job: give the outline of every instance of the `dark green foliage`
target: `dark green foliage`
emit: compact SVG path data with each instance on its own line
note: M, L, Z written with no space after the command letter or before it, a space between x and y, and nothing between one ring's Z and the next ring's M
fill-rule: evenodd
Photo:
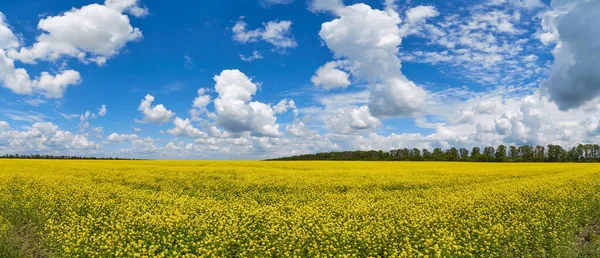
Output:
M82 160L141 160L139 159L133 159L113 157L93 157L71 156L64 155L60 156L48 155L32 154L28 155L10 154L5 154L1 156L0 155L0 159L59 159Z
M427 149L407 148L391 150L387 152L383 151L352 151L311 154L273 159L271 160L336 160L353 161L357 160L376 161L461 161L484 162L600 162L600 146L596 144L581 144L568 150L568 151L557 145L539 146L531 146L527 145L519 146L509 146L501 145L496 148L490 146L483 148L483 154L480 147L474 147L469 155L468 149L464 148L458 149L454 147L444 150L441 148L436 148L431 152Z

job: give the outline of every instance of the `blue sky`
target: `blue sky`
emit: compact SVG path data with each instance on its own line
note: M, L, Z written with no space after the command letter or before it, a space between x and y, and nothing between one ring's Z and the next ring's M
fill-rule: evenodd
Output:
M488 146L502 144L560 144L566 147L585 142L597 142L600 80L596 74L600 51L597 37L600 27L598 1L588 0L567 1L511 0L475 1L394 1L285 0L199 1L112 0L102 1L8 1L0 3L0 119L0 153L39 153L171 159L257 159L287 155L338 150Z

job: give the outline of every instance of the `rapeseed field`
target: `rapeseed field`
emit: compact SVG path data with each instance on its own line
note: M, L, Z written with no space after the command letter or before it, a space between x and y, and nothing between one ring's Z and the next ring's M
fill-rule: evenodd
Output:
M10 160L0 160L0 256L67 257L385 257L559 257L594 256L600 216L600 166L593 164L538 164L359 162L272 162L110 161Z

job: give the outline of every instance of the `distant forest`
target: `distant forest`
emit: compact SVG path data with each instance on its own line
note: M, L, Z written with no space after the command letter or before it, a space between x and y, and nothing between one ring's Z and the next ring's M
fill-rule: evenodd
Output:
M427 149L408 148L392 150L387 152L383 151L352 151L311 154L271 159L271 161L325 160L350 161L453 161L476 162L600 162L600 146L596 144L581 144L567 150L558 145L538 146L509 146L501 145L496 148L492 147L486 147L482 149L479 147L475 147L470 151L464 148L457 149L453 147L446 150L439 148L435 148L432 152Z
M49 155L31 154L27 155L11 154L6 154L1 156L0 155L0 159L57 159L80 160L139 160L137 159L120 158L114 157L116 158L110 157L94 157L72 156L65 155L59 156Z

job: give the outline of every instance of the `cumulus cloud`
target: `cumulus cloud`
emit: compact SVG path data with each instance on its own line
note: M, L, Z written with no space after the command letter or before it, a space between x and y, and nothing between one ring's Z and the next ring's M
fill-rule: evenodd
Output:
M256 101L250 102L257 89L257 85L249 78L244 74L238 70L224 70L221 74L214 77L215 83L215 90L219 95L214 101L217 124L224 127L228 131L234 133L250 132L254 135L263 136L275 137L281 134L278 130L279 126L276 122L275 112L269 105Z
M318 87L322 87L327 90L338 88L347 88L351 83L349 79L349 74L337 68L340 62L328 62L317 70L315 75L311 79L313 84Z
M401 20L397 12L390 9L384 11L373 9L369 6L364 4L357 4L339 9L334 13L339 17L332 21L322 24L320 35L326 44L333 52L335 57L348 63L347 67L355 78L365 79L370 85L371 95L369 109L372 114L379 117L391 117L410 116L421 111L427 97L427 92L406 78L401 72L401 62L399 58L399 47L402 41L402 34L399 26Z
M0 49L0 80L5 88L9 89L15 93L24 95L27 94L32 94L33 90L33 84L26 70L22 68L15 68L14 64L14 60L7 57L4 50Z
M117 11L122 12L120 13L126 12L136 17L142 17L147 16L149 12L147 8L140 5L140 1L138 0L106 0L105 2L105 6L106 6Z
M563 12L555 17L556 29L559 36L559 44L553 52L555 61L550 71L550 78L541 85L548 91L551 98L561 110L566 110L579 107L585 103L597 97L600 93L600 73L598 73L598 65L600 61L600 39L589 35L600 35L600 1L561 1L555 0L551 2L554 8L563 10Z
M111 142L125 142L135 140L140 138L138 135L134 134L123 134L111 133L107 138L108 141Z
M27 129L22 131L6 129L8 130L0 130L0 149L9 149L15 151L49 151L53 152L58 151L63 151L71 149L98 149L100 146L91 141L84 135L75 135L70 132L62 130L56 125L49 122L37 122Z
M81 82L81 77L79 72L72 70L68 70L54 76L46 72L42 72L41 76L38 80L33 82L34 88L38 89L48 98L62 98L68 86L80 84Z
M184 120L178 117L174 120L173 124L176 126L174 128L167 130L167 134L168 133L175 136L182 136L190 138L199 138L208 137L208 134L194 127L189 119Z
M408 9L405 14L406 18L405 24L401 28L401 34L404 36L417 33L419 32L426 20L426 19L438 16L439 14L435 7L431 6L419 6Z
M29 95L35 93L41 94L48 98L62 98L67 87L81 83L81 78L79 72L72 70L66 70L56 75L52 75L47 72L42 72L40 77L32 80L26 70L22 68L15 68L14 61L6 56L6 52L0 48L0 81L4 87L9 89L17 94L24 95Z
M37 28L45 32L37 37L32 47L23 47L18 50L12 49L8 51L8 56L12 59L19 60L26 63L35 63L37 59L55 61L62 57L75 57L85 62L94 62L100 65L105 63L107 59L116 55L128 42L142 39L142 32L137 28L132 27L128 16L123 14L124 11L137 16L144 16L143 8L139 7L136 0L107 0L105 5L95 4L86 5L80 8L74 8L58 16L51 16L41 19Z
M10 28L6 20L6 18L4 14L0 12L0 49L9 49L19 47L20 43L20 41Z
M80 131L83 131L87 129L91 126L89 120L94 119L98 117L102 117L106 115L107 111L106 105L102 105L98 110L98 114L89 112L91 111L86 111L86 112L80 115L78 115L80 119L79 125ZM73 115L61 114L64 118L69 119L76 117L77 117L77 115ZM100 133L102 132L97 132Z
M192 121L196 121L200 120L200 116L204 113L207 112L206 106L211 103L211 97L207 94L208 90L208 89L204 88L200 88L198 91L198 97L195 98L192 104L192 109L190 109L190 114L192 117Z
M167 109L164 105L160 104L153 106L151 105L155 98L151 95L147 94L140 104L138 110L142 112L143 116L142 120L136 122L143 123L148 123L161 124L169 122L175 115L175 113Z
M379 119L371 115L367 106L363 106L356 108L351 108L339 109L337 113L332 117L327 120L327 124L334 132L339 133L349 134L358 133L362 133L366 131L370 131L382 125Z
M284 99L277 104L273 107L273 111L274 110L276 114L281 114L285 113L290 109L296 109L296 106L294 100L290 100Z
M287 125L286 128L287 133L291 135L296 137L308 139L309 138L319 138L319 134L315 131L311 130L304 122L298 119L295 119L293 123L291 125Z
M256 42L260 40L267 42L274 46L277 50L285 51L285 49L297 47L297 43L292 33L291 27L292 23L291 21L271 21L263 24L263 28L260 28L252 30L247 29L247 24L242 17L234 26L232 29L234 40L240 43L247 43Z
M22 68L15 68L14 61L18 60L25 63L34 64L38 60L55 61L62 57L75 57L86 63L94 62L100 65L105 63L107 59L117 55L126 43L142 38L141 30L131 27L128 16L123 14L124 11L135 16L142 16L146 13L137 0L107 0L105 5L93 4L73 9L57 16L51 16L41 19L37 28L45 32L36 37L36 42L30 47L21 46L20 39L16 37L6 22L4 14L0 13L0 84L18 94L27 95L35 93L43 95L48 98L62 98L66 90L69 86L81 83L81 77L78 71L70 70L62 70L54 75L43 71L40 76L32 80L26 70Z

